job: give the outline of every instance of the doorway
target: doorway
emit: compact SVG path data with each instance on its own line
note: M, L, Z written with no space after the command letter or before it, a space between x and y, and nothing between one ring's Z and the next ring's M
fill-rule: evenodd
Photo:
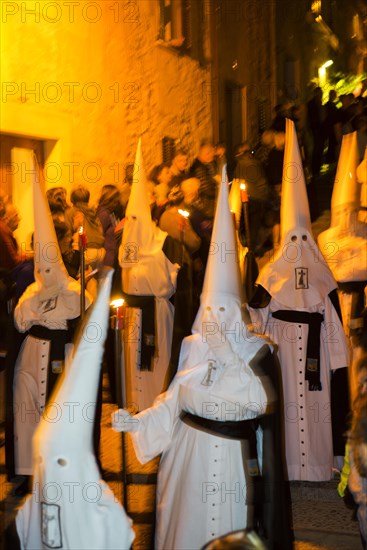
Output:
M44 141L35 138L25 137L8 134L0 134L0 190L3 195L18 208L21 219L19 226L14 235L19 242L28 249L31 235L34 226L33 215L32 180L32 160L34 153L41 169L44 165Z

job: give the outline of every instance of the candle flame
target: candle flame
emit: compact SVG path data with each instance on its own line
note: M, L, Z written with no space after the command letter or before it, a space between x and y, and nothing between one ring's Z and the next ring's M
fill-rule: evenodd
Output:
M188 218L190 215L188 211L180 209L178 209L178 213L185 218Z
M241 183L240 185L240 189L242 190L246 190L246 186L245 183Z
M84 233L84 229L82 225L81 227L80 225L79 232L80 235Z
M117 309L118 308L122 307L124 303L124 299L114 299L110 304L110 306Z

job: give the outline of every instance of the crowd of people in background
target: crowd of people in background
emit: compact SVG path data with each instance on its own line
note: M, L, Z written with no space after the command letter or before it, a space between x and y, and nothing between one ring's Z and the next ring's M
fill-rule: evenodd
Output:
M190 164L191 152L178 147L171 160L154 166L148 174L152 217L159 226L175 238L180 238L181 231L187 228L184 234L193 236L192 243L185 243L185 261L193 265L197 297L199 297L208 254L217 194L223 166L227 164L228 181L237 178L245 180L249 197L250 240L247 239L243 218L241 225L244 246L249 244L257 257L263 256L266 251L279 245L280 202L285 140L285 120L290 117L295 123L305 172L312 221L319 215L318 192L320 171L323 163L334 166L338 159L342 136L353 131L357 132L359 156L362 161L367 142L367 103L365 98L347 94L338 97L334 89L330 90L328 101L323 103L323 91L317 86L310 101L302 105L295 105L290 101L285 101L275 107L273 121L262 134L258 144L245 142L237 145L233 151L228 151L224 142L214 144L208 139L202 141L196 156ZM123 226L123 221L133 179L133 164L127 164L124 183L102 185L96 206L90 204L90 194L86 185L81 184L72 189L69 199L65 187L55 187L46 191L65 265L72 278L80 274L80 258L78 250L78 231L82 225L87 235L86 263L90 274L103 265L114 267L117 272L116 280L120 279L117 257ZM16 206L2 196L0 200L0 268L11 272L15 283L16 300L33 280L32 250L20 248L13 234L20 222L20 215ZM190 213L185 221L178 211L184 209ZM93 278L87 286L93 294Z
M183 245L185 265L189 267L194 288L194 303L199 301L209 248L217 195L223 167L226 163L228 181L238 178L246 182L249 199L249 224L246 230L242 213L239 234L242 245L251 247L256 257L261 257L269 250L279 247L280 202L285 140L285 122L288 117L295 122L306 181L312 222L319 215L318 192L322 164L336 166L343 134L357 131L359 162L363 159L364 151L367 144L367 100L347 93L338 98L334 89L330 90L328 101L323 103L323 91L316 87L310 100L302 105L295 105L290 101L285 101L275 107L273 119L257 144L241 143L229 152L224 142L214 145L208 138L201 142L196 157L192 160L192 153L178 146L170 161L156 164L148 174L150 203L153 221L172 237L179 240L185 235ZM123 183L102 185L97 204L91 205L89 188L82 183L71 190L69 198L65 188L61 186L48 189L47 195L64 263L70 275L75 278L80 277L79 231L82 226L87 238L86 261L89 291L95 295L96 285L93 276L102 266L113 266L116 272L114 287L121 279L118 254L123 228L125 212L134 176L134 164L127 164ZM14 234L20 222L20 215L16 206L1 195L0 200L0 268L12 276L16 302L33 279L33 251L28 247L19 247ZM184 219L180 213L183 209L190 215Z
M173 214L172 208L176 209L177 219L166 225L167 215L163 217L164 229L169 232L183 224L177 211L184 204L190 215L188 224L201 242L197 250L189 250L189 254L193 255L197 268L205 269L218 188L223 167L226 163L229 183L234 177L246 180L249 195L251 244L256 256L262 256L269 249L279 244L279 211L285 140L285 121L288 117L295 122L305 171L312 219L318 216L317 186L322 164L334 165L337 161L342 137L345 133L357 131L359 153L361 162L367 142L367 103L364 97L355 98L353 94L344 94L338 97L335 90L330 90L328 100L324 105L322 88L316 87L310 100L305 105L295 105L290 101L285 101L275 107L273 120L270 125L262 134L258 144L242 143L237 145L233 152L227 151L225 143L221 142L215 145L208 140L202 140L198 153L190 165L190 153L179 147L170 162L155 165L149 174L151 210L153 218L159 226L163 213L168 210ZM75 277L79 270L77 231L82 225L87 234L87 263L93 271L101 265L116 266L117 252L124 216L133 178L133 163L126 166L125 181L121 184L102 186L100 196L94 208L89 204L90 194L87 186L82 184L72 190L69 201L66 189L60 186L47 190L47 196L52 213L64 260L71 276ZM32 253L18 250L18 245L13 235L18 226L20 219L17 207L1 197L0 214L0 246L1 268L14 271L15 282L24 290L21 280L24 276L28 282L32 272Z

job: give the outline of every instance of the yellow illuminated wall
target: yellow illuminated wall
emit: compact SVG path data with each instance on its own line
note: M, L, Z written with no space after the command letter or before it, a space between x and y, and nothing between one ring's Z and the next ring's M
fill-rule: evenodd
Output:
M200 68L198 62L156 44L159 27L159 0L111 1L29 1L1 1L1 103L0 132L45 139L45 175L47 187L62 185L70 190L77 183L88 184L94 200L104 183L119 183L123 182L125 165L133 160L138 138L142 134L144 155L147 169L162 161L161 138L166 135L183 139L193 156L201 139L211 136L211 98L204 93L210 80L209 69Z

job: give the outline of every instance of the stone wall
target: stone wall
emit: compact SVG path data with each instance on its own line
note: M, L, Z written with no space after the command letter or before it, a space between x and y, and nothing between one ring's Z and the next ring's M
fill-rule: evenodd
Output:
M125 165L133 161L138 138L142 134L143 152L147 171L162 160L161 139L166 135L180 139L194 158L200 140L205 137L212 137L211 106L202 92L210 78L210 70L199 66L198 62L171 49L157 44L159 25L159 0L112 1L108 0L65 2L31 1L25 2L1 2L2 44L2 75L1 132L46 139L46 186L63 185L69 189L78 183L86 183L96 197L101 184L123 182Z

